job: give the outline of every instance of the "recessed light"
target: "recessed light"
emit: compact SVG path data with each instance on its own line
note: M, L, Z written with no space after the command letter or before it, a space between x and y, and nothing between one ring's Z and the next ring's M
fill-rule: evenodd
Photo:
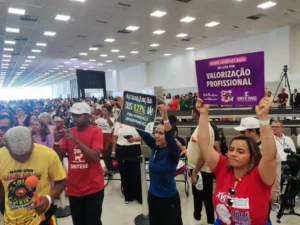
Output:
M25 15L25 11L26 13L25 9L12 8L8 8L8 12L11 14L24 15Z
M138 54L140 52L138 51L132 51L129 53L134 54Z
M69 68L70 72L71 71L75 70L73 68Z
M189 47L187 48L185 49L187 50L194 50L194 47Z
M105 65L103 63L98 63L97 65L101 66Z
M161 17L167 14L167 12L157 10L157 11L154 12L150 14L150 16L157 17Z
M20 67L20 69L26 69L26 67Z
M6 66L2 66L2 69L8 69L8 67Z
M49 31L45 31L44 34L46 36L55 36L56 34L56 32Z
M26 60L23 62L30 63L33 61L31 60Z
M44 47L48 45L45 43L36 43L36 46L40 46Z
M70 60L75 61L79 60L76 58L71 58Z
M97 51L99 49L96 47L92 47L88 49L91 51Z
M107 57L109 55L105 54L101 54L100 57Z
M93 59L88 60L91 62L95 62L97 60Z
M20 30L17 28L13 28L7 27L6 30L6 32L19 33Z
M111 60L107 60L104 62L110 63L113 61Z
M108 38L103 41L105 42L110 42L111 43L115 41L115 39L109 38Z
M135 26L129 26L125 29L131 31L135 31L139 29L139 27Z
M82 69L86 71L89 69Z
M30 52L36 53L40 53L42 51L40 50L34 49Z
M64 64L70 64L70 62L64 62Z
M3 58L11 58L13 56L9 55L3 55Z
M89 54L87 53L80 53L79 55L83 56L87 56Z
M3 62L10 62L12 60L8 59L2 59Z
M154 43L149 46L151 47L156 47L160 46L160 44Z
M91 66L88 68L92 69L95 68Z
M79 66L74 66L74 68L79 68Z
M85 62L81 64L86 65L89 64Z
M55 70L59 70L59 68L52 68Z
M163 55L165 56L171 56L171 54L167 53L165 54Z
M121 51L118 49L112 49L111 52L116 52L114 53Z
M69 72L65 70L66 71L62 71L65 73Z
M31 59L35 59L37 57L33 56L28 56L27 58Z
M14 49L12 48L5 48L2 50L7 51L14 51Z
M27 64L22 64L22 67L27 67L29 65Z
M65 65L60 65L57 67L63 68L64 66Z
M86 0L72 0L70 1L80 2L84 3Z
M187 35L189 34L181 33L179 34L177 34L176 37L180 37L181 38L189 36Z
M160 35L166 32L163 30L156 30L152 33L155 34Z
M3 63L2 66L9 66L9 64Z
M7 40L3 43L11 45L15 45L17 43L14 41L9 41Z
M55 18L55 20L66 21L68 21L71 17L67 15L62 15L58 14Z
M126 58L126 56L124 56L120 55L120 56L117 57L119 58Z
M213 21L204 25L207 27L212 27L216 26L220 24L221 23Z
M197 18L187 16L187 17L182 18L180 21L182 22L189 23L195 20Z
M277 5L277 3L270 1L263 3L257 6L258 8L265 9L272 7Z

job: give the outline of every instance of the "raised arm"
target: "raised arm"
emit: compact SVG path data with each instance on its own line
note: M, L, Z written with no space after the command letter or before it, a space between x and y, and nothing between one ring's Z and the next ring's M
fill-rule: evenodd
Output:
M259 169L260 175L263 181L266 185L272 185L275 179L276 175L276 156L277 152L276 145L274 138L273 132L270 125L268 116L270 107L271 104L266 92L265 97L260 101L259 106L256 107L256 110L257 116L260 121L261 140L262 150L261 148L262 157L258 167Z
M146 144L148 147L152 149L154 147L155 143L155 139L151 134L144 131L143 131L136 129L136 130L142 139Z
M198 131L198 141L201 154L204 160L212 171L215 169L218 163L220 158L220 154L217 153L210 144L209 125L209 115L208 117L209 111L209 106L205 104L203 104L203 100L199 98L197 100L196 109L199 111L200 115Z

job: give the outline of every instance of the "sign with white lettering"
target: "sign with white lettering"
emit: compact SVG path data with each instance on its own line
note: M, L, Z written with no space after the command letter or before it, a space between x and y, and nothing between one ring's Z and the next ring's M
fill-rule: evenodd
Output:
M265 87L264 80L264 52L256 52L254 53L250 53L223 57L196 61L196 67L199 96L203 99L205 103L215 105L229 105L248 106L257 105L262 97L264 96Z
M126 91L125 90L123 99L124 99L123 107L121 113L121 123L128 125L147 132L151 133L153 132L154 124L156 116L156 112L157 100L156 96L149 95L131 92Z

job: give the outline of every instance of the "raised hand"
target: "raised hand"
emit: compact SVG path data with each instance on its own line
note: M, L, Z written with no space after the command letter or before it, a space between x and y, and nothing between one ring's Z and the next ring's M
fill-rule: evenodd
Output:
M197 98L197 101L195 107L200 114L208 114L209 109L209 105L203 103L205 102L200 98Z
M265 91L265 95L260 101L258 106L256 106L256 113L259 120L268 120L268 117L271 104L270 100L267 94L267 91Z
M167 106L165 104L161 104L157 106L157 109L164 120L167 120L168 119L167 110Z

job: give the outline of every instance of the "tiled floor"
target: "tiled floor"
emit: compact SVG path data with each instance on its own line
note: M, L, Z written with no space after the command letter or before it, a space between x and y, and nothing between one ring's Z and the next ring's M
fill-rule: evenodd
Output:
M123 196L122 196L120 188L120 181L111 181L105 190L105 198L103 206L103 214L102 219L103 225L134 225L134 220L136 216L142 213L142 206L135 202L128 205L125 205ZM184 183L178 183L178 187L181 198L183 218L184 225L190 225L192 221L193 209L192 193L190 191L190 197L186 197L184 190ZM292 216L283 216L281 225L300 225L300 217ZM58 221L58 225L72 225L71 216L66 218L60 219ZM273 224L277 224L276 221L276 217L275 213L272 213L272 218ZM300 201L297 202L296 212L300 212ZM203 225L206 225L205 212L203 214ZM0 224L3 225L3 219L1 215L0 220Z

